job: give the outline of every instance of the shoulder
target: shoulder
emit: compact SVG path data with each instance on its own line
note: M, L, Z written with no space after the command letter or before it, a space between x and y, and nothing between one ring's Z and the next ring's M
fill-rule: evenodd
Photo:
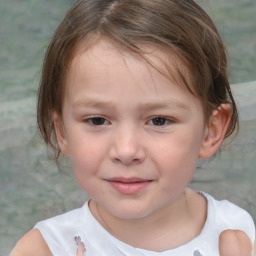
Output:
M90 213L87 201L81 208L75 209L68 212L39 222L35 225L33 230L30 231L21 238L16 245L10 255L11 256L26 256L35 255L39 256L62 255L75 255L77 248L75 237L80 236L84 242L88 235L94 227L91 223L92 221L92 217L90 217ZM84 227L87 227L86 232L84 232Z
M206 193L202 192L199 192L207 199L209 215L211 213L216 217L217 214L217 220L219 220L223 222L233 222L234 220L238 220L240 219L249 224L253 224L253 222L252 218L248 212L240 207L227 200L217 200L210 195Z
M226 200L223 200L219 201L215 199L211 196L207 194L203 193L203 195L207 198L208 204L208 216L211 221L216 227L217 228L218 227L223 230L230 229L235 230L239 230L243 231L249 236L251 241L253 242L255 237L255 227L254 222L252 218L248 212L236 205Z
M67 233L73 230L79 229L81 224L81 220L84 216L86 212L87 207L86 203L83 207L69 211L65 213L43 220L37 223L34 227L34 228L39 230L46 241L48 236L50 236L52 240L52 238L57 239L57 237L61 235L61 233Z
M230 223L234 224L234 221L240 221L241 225L247 225L254 226L254 223L252 218L248 212L240 207L234 204L227 200L220 200L222 201L215 200L212 196L211 199L208 199L208 203L212 205L212 209L218 217L219 220L226 223Z
M52 254L49 248L38 229L32 229L32 230L25 234L17 243L10 254L10 256L35 256L33 255L42 256L52 256Z
M251 242L248 237L243 231L239 230L225 230L220 234L219 241L219 245L220 255L222 256L226 256L230 255L234 256L247 255L252 255L253 248Z

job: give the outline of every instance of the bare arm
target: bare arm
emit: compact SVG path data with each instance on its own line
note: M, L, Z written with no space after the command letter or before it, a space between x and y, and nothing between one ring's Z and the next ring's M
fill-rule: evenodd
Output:
M243 231L237 230L225 230L220 234L219 243L220 256L252 256L252 252L253 250L251 242L249 238Z
M10 256L36 256L34 255L41 256L52 256L52 254L47 245L41 234L38 229L33 229L24 235L17 243L10 254Z

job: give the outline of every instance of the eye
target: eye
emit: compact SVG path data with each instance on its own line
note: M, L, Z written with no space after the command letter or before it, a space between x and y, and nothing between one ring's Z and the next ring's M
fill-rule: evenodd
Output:
M97 126L108 125L109 123L105 118L101 117L90 117L92 118L85 119L85 122L89 123L90 125Z
M167 118L161 116L157 116L157 117L152 118L149 122L150 125L157 126L164 126L170 124L171 120Z

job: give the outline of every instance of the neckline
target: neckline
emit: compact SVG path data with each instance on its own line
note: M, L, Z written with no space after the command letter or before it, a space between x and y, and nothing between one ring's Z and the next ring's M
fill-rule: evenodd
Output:
M176 256L178 252L180 255L188 250L196 251L199 245L204 241L206 236L210 229L209 224L212 217L213 199L210 195L201 191L197 192L206 199L207 203L207 215L205 223L199 235L197 236L187 243L179 246L175 248L167 250L161 252L151 251L146 249L138 248L132 246L120 240L108 232L96 219L91 212L89 208L89 199L84 206L87 213L86 220L87 224L89 222L96 239L99 236L103 237L113 245L113 246L121 248L121 250L131 253L136 253L133 255L138 255L138 253L142 253L139 255L151 255L149 256L163 255Z

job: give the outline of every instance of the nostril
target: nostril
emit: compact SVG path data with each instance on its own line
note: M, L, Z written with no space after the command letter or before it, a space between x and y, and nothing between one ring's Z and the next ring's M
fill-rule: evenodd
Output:
M135 148L131 150L130 148L129 150L126 148L113 148L110 153L110 157L113 162L123 164L125 165L138 164L144 161L145 157L145 154L141 148Z
M138 163L142 162L142 159L136 158L125 158L121 157L117 158L117 157L112 160L116 163L118 163L126 165L138 164Z

